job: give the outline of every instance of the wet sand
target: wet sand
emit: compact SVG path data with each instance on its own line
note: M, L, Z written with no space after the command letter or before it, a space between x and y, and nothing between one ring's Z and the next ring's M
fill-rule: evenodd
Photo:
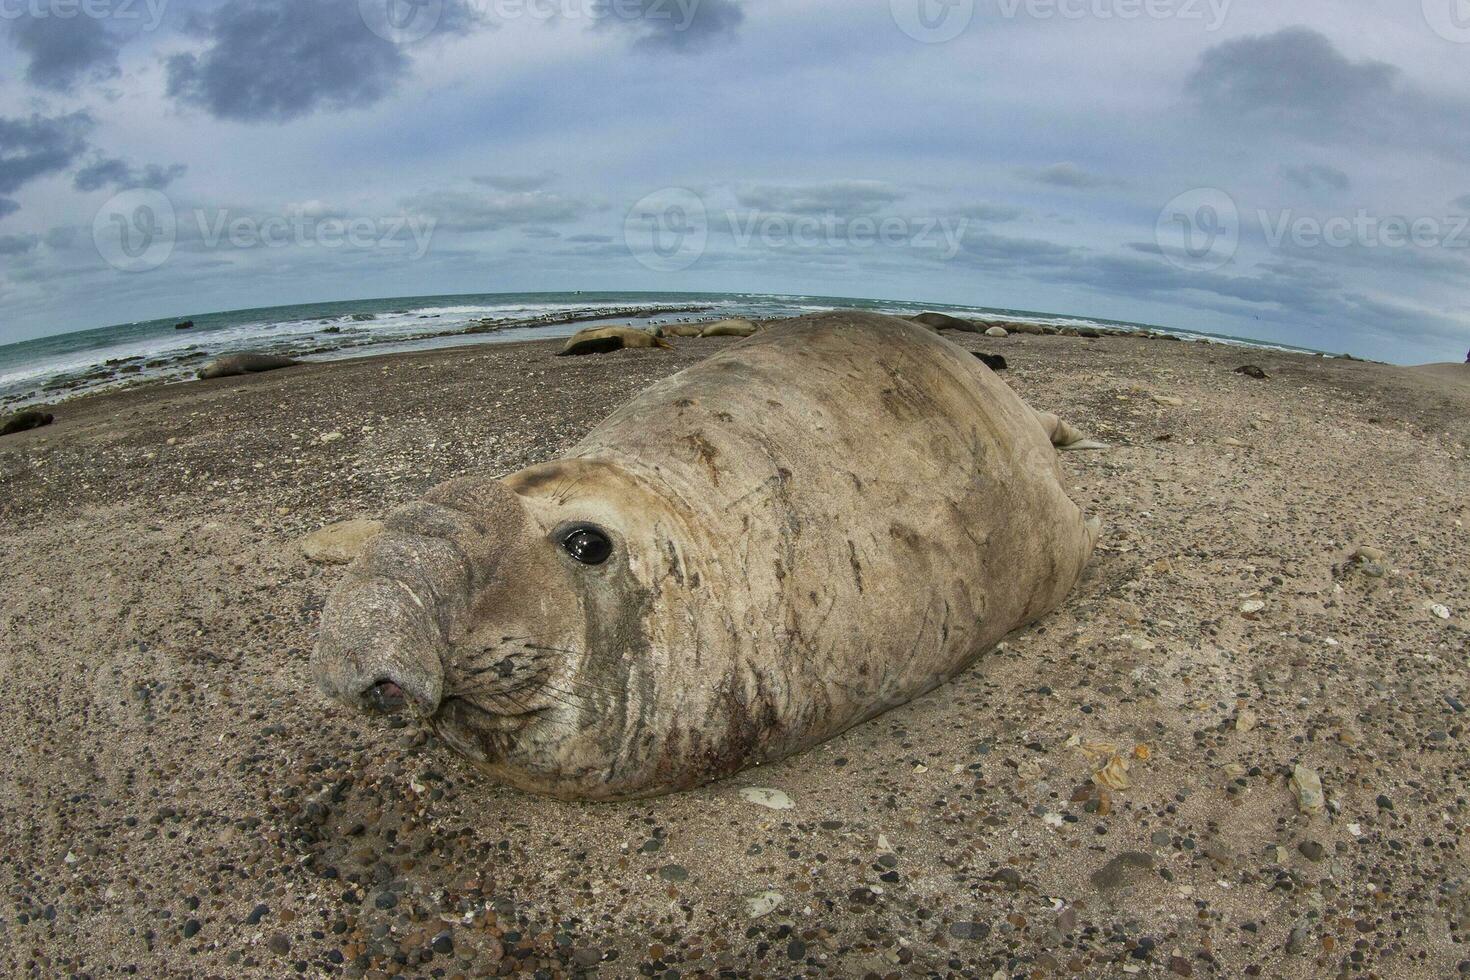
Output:
M53 426L0 439L0 558L6 573L0 640L5 699L0 754L0 969L6 976L472 976L493 974L946 976L1445 977L1470 969L1470 767L1464 747L1470 641L1470 390L1449 373L1158 339L948 336L1011 361L1005 377L1033 406L1057 412L1114 448L1064 457L1076 498L1105 521L1103 545L1065 607L1009 640L956 682L808 753L696 792L633 804L563 805L493 786L412 725L371 722L325 703L311 687L306 665L324 595L342 571L303 559L297 541L327 522L381 514L451 476L513 470L559 453L638 389L735 341L675 340L678 349L556 359L551 341L320 363L259 376L133 390L69 401ZM1087 755L1072 743L1112 742L1131 762L1128 789L1100 792ZM1285 778L1299 764L1320 774L1329 805L1320 817L1301 814ZM796 804L779 812L745 801L741 786L776 787ZM1348 561L1361 544L1383 550L1381 561ZM1268 381L1231 373L1246 362L1266 368Z

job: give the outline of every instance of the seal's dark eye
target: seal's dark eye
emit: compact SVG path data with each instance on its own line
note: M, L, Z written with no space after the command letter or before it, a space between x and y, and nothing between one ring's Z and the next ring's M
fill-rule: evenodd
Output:
M580 526L570 530L562 538L562 546L574 560L587 565L599 565L607 561L612 552L612 543L605 533L595 527Z

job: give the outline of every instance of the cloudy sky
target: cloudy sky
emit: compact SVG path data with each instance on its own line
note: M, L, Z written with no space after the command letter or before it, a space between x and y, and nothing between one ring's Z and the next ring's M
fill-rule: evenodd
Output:
M448 293L583 290L759 291L953 302L1134 320L1274 340L1404 362L1461 359L1470 343L1470 5L1458 0L621 0L0 0L0 342L139 319L319 300Z

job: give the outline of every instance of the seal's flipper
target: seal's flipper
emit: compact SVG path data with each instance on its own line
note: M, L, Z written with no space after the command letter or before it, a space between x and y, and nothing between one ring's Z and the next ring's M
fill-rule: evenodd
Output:
M1039 412L1035 413L1043 429L1054 446L1060 450L1097 450L1110 448L1107 444L1088 438L1081 432L1052 413Z

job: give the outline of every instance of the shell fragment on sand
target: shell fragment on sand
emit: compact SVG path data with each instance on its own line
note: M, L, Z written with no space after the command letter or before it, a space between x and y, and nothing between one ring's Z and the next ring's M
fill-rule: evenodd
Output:
M763 891L746 896L745 901L747 912L751 918L760 918L776 910L781 904L783 900L781 893L774 891Z
M787 794L777 789L758 787L745 787L740 790L740 796L748 802L773 810L789 810L795 808L795 804Z
M346 564L356 559L383 530L382 522L369 519L353 519L324 527L305 536L300 543L301 550L308 560L329 564Z

